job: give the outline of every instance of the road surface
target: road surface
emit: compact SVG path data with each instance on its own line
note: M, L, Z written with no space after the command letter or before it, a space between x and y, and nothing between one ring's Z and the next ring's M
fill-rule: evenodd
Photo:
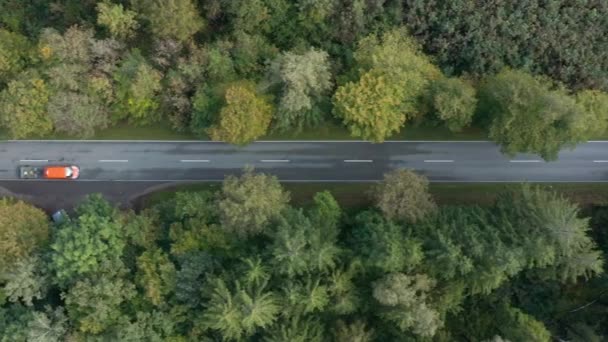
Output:
M91 141L10 141L0 143L0 182L18 181L17 168L21 165L75 164L81 167L81 178L75 182L165 182L188 181L219 181L229 174L237 174L248 164L257 170L274 174L282 181L311 181L367 182L380 180L385 172L397 168L411 168L426 176L433 182L608 182L608 142L591 142L579 145L576 149L561 152L557 161L547 163L535 155L517 155L512 158L502 155L494 143L485 141L447 142L395 141L381 144L353 141L300 142L290 141L257 142L245 147L237 147L223 143L188 141L177 142Z

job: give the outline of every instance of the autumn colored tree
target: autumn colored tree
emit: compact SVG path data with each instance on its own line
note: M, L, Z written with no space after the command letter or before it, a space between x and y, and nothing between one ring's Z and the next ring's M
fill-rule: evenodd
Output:
M53 131L53 124L48 115L47 109L47 105L49 101L50 93L47 84L36 71L26 71L17 78L8 83L7 88L0 92L0 121L7 130L12 138L17 139L25 138L34 136L39 137L43 137Z
M48 218L43 211L21 201L11 201L3 198L0 202L0 273L7 271L10 267L12 263L19 261L20 259L27 258L47 244L49 240L49 222Z
M384 76L378 73L367 72L355 83L348 83L337 90L334 96L334 113L341 118L353 136L376 142L382 142L393 134L398 132L405 123L406 116L401 107L403 94L398 86L394 84Z
M376 142L381 142L395 133L404 125L406 120L414 117L420 114L420 98L428 89L430 81L439 77L441 73L420 51L418 46L408 35L404 29L395 29L383 34L380 38L374 35L370 35L359 42L355 56L357 63L358 71L361 75L357 83L349 82L338 88L334 96L334 114L342 119L349 129L352 135Z
M208 132L213 140L219 140L239 145L244 145L253 141L267 132L272 116L272 107L266 100L255 93L252 85L240 85L236 84L226 89L225 96L225 105L220 111L218 123L214 126L210 128Z

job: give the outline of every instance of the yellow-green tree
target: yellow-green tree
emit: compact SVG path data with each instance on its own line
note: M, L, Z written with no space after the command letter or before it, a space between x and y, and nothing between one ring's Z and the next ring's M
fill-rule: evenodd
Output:
M209 129L209 134L213 140L219 140L239 145L245 145L264 135L267 131L271 121L273 109L267 100L257 95L252 85L246 84L237 84L231 86L226 90L225 97L225 106L221 109L219 121L216 125Z
M386 138L395 133L404 125L407 116L401 108L403 91L379 72L369 72L364 74L358 82L350 82L338 89L334 96L334 112L341 117L353 136L376 142L383 142Z
M376 142L381 142L402 127L407 119L417 116L420 111L420 98L428 89L430 81L441 76L440 72L420 50L418 45L410 38L406 30L398 28L384 34L379 38L375 35L370 35L359 42L355 57L361 78L355 83L349 82L338 88L334 98L334 114L343 119L353 135Z
M49 91L47 86L43 79L35 72L26 72L17 79L10 82L7 88L0 93L0 120L4 126L8 129L9 133L12 138L19 139L34 136L44 136L50 133L53 129L53 124L47 113L47 106L49 99Z
M39 248L47 243L49 238L49 223L46 214L41 210L21 201L11 201L3 198L0 202L0 273L4 271L13 263L28 256Z

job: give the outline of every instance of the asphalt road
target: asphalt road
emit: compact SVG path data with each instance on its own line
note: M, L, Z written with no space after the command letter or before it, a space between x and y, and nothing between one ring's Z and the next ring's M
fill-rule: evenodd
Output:
M0 196L9 196L21 198L51 212L72 207L88 194L98 192L114 203L130 208L149 192L181 183L199 181L221 181L227 174L239 174L246 165L254 166L257 170L275 174L283 181L366 182L380 180L385 172L395 168L412 168L425 175L433 182L608 182L608 142L591 142L560 154L558 161L546 163L537 156L521 155L510 158L502 155L496 145L490 142L389 142L382 144L349 141L339 142L258 142L242 148L221 143L207 142L44 141L0 141ZM75 164L81 167L81 179L74 181L19 180L17 170L20 165L48 165L53 164Z
M259 142L243 147L214 142L190 142L58 141L11 141L0 143L0 181L16 181L18 165L76 164L81 167L81 178L75 182L96 182L109 181L130 182L219 181L229 174L237 174L247 165L254 166L256 170L275 174L283 181L375 181L381 179L384 173L394 168L411 168L425 175L433 182L598 182L608 181L608 142L591 142L579 145L576 149L563 151L556 162L545 162L535 155L518 155L512 158L502 155L495 143L482 141L470 142L388 142L381 144L351 141L329 142Z

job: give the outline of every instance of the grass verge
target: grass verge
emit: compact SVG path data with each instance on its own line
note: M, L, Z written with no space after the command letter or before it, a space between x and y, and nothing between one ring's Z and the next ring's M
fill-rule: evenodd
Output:
M330 191L344 209L359 209L371 205L371 200L369 195L374 183L283 183L284 188L291 193L291 203L295 206L305 206L309 204L316 193L325 190ZM470 204L491 205L499 193L505 190L520 186L516 183L431 183L429 191L439 205L465 205ZM588 207L592 205L608 205L608 183L540 183L539 186L557 191L583 207ZM213 183L197 183L180 185L151 193L141 199L141 207L148 207L173 197L176 192L185 191L219 190L222 183L217 182Z
M87 140L208 140L207 136L199 136L186 132L177 132L171 129L169 123L159 123L152 125L138 127L125 123L121 123L98 132ZM408 126L386 140L483 140L487 139L485 132L478 128L469 128L457 133L449 131L446 127ZM339 123L329 122L319 127L306 129L299 132L271 132L258 140L361 140L360 138L352 137L348 129ZM30 137L31 139L66 140L80 140L79 138L59 133L55 133L49 136L39 137ZM0 130L0 140L7 140L11 138L6 130Z

